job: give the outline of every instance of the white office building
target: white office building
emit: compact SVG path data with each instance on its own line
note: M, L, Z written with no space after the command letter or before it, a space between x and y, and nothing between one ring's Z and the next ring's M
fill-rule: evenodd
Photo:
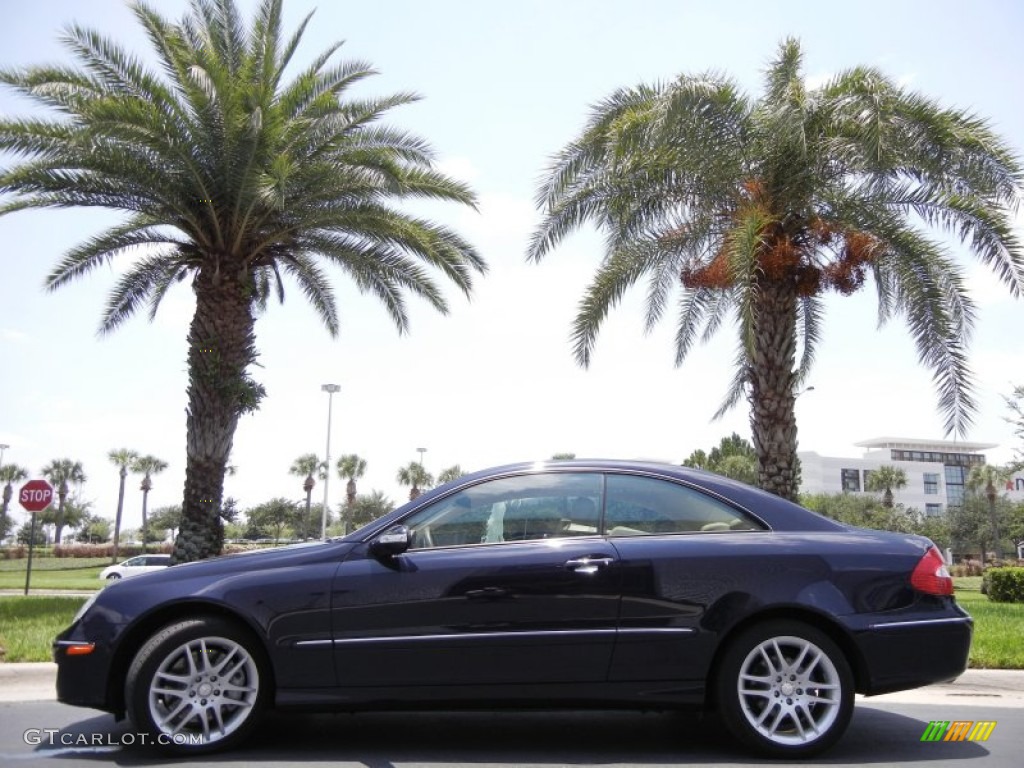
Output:
M961 504L964 495L966 479L971 467L987 462L983 452L995 448L996 444L889 437L882 437L854 444L865 451L860 458L823 456L813 451L799 452L802 475L801 493L866 493L867 479L871 472L884 465L900 468L906 473L907 486L899 490L893 489L895 503L921 510L927 515L943 515L947 508ZM1015 476L1000 490L1016 501L1024 501L1024 473Z

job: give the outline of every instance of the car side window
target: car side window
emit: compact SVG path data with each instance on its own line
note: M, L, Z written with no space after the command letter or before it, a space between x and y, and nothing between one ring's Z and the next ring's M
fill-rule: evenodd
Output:
M127 560L122 563L122 567L138 567L144 565L144 558L140 556L136 556Z
M497 479L477 485L445 498L416 513L404 521L411 533L411 549L479 544L487 544L572 536L598 535L599 529L603 476L599 473L570 473L540 473Z
M683 485L654 478L626 475L608 475L607 482L606 530L610 536L632 536L639 535L763 530L763 526L733 507L709 495Z

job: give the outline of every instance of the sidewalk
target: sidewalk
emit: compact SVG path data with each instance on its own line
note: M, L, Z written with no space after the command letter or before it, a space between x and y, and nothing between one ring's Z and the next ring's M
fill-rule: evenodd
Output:
M977 706L1024 708L1024 670L969 670L952 683L940 684L914 690L868 698L858 697L860 703L938 703ZM37 663L0 663L0 703L48 700L55 700L56 664L49 662Z

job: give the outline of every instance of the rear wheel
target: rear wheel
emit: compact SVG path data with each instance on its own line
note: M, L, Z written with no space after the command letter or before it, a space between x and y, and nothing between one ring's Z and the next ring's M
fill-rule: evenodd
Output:
M242 741L253 728L265 704L267 685L262 649L252 635L234 624L219 618L201 618L168 625L149 639L135 656L127 676L126 699L130 716L134 724L150 735L160 749L179 754L197 754L227 747Z
M853 710L854 684L850 666L839 647L823 632L803 623L790 621L772 621L749 628L734 640L724 655L717 682L717 694L724 720L737 739L761 753L775 757L802 757L818 753L833 745L845 732Z

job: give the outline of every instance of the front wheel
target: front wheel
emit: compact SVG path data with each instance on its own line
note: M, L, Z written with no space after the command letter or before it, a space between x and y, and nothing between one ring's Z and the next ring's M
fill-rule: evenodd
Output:
M717 681L717 695L723 718L735 738L764 755L786 758L809 756L821 752L834 744L845 732L852 714L855 685L849 664L839 647L824 633L806 624L790 621L771 621L747 629L733 641L724 655Z
M198 754L228 747L242 741L253 728L265 703L267 687L262 649L251 635L230 622L215 618L198 618L168 625L151 637L136 654L127 676L126 699L129 715L136 726L148 733L159 748L177 754Z

